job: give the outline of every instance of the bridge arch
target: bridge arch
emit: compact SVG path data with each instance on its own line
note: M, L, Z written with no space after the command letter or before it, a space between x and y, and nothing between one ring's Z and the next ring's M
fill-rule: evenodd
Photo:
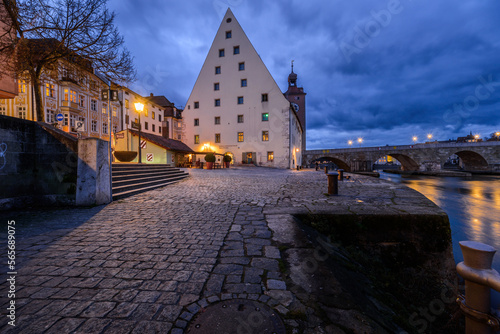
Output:
M330 161L336 164L340 169L344 169L344 171L349 172L351 171L351 169L349 165L344 161L340 159L332 157L322 156L324 157L315 158L312 159L311 163L313 163L317 161L319 162L324 161Z
M373 160L376 161L383 157L387 156L391 156L393 158L397 160L401 163L401 167L403 171L418 171L420 166L414 159L407 155L403 154L396 153L392 153L390 154L386 154L380 155L377 159Z
M462 160L462 166L464 170L473 171L480 171L489 169L489 165L486 159L480 154L476 152L467 150L463 150L453 153L456 155Z

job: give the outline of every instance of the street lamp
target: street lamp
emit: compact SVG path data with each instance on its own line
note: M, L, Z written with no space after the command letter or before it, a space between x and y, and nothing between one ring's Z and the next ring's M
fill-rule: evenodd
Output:
M141 128L140 115L143 110L144 106L145 105L139 102L135 102L137 103L134 103L136 110L138 114L139 130L139 145L138 143L139 158L138 163L142 163L141 146Z
M418 139L418 137L417 136L413 136L412 139L415 144L416 144L416 143Z
M431 140L433 136L432 134L428 134L427 137L430 141Z
M351 146L352 146L353 142L352 140L348 140L348 145Z
M495 135L497 138L498 141L500 138L500 131L498 132L496 132Z
M357 138L359 139L357 140L359 144L360 148L361 146L361 145L363 142L363 138L359 137L361 138Z

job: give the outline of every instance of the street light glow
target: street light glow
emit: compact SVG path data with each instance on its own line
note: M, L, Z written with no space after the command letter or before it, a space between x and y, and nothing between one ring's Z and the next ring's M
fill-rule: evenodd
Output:
M500 132L496 132L495 135L498 137L500 137Z
M413 136L412 139L414 142L417 142L418 138L417 136Z
M360 143L360 145L363 141L363 138L359 137L361 138L358 138L358 143Z
M348 145L352 145L353 143L353 141L352 140L348 140Z
M428 139L432 139L433 135L432 134L428 134L427 137Z
M480 135L478 134L477 133L474 137L476 140L480 138Z
M135 102L137 103L134 103L137 113L138 111L139 113L143 111L144 106L145 105L139 102Z

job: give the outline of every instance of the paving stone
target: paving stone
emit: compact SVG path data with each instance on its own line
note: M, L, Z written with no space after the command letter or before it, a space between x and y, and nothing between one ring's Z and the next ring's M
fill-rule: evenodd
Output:
M286 284L284 281L272 279L268 279L267 282L267 288L270 290L286 290Z
M50 334L72 333L77 328L84 322L85 322L85 319L79 318L62 318L49 328L49 330L45 333Z
M105 316L116 306L116 302L93 302L91 305L80 314L81 317L92 318L100 318Z
M251 263L252 266L257 268L264 269L270 271L277 271L279 270L279 266L278 261L274 259L260 258L254 258Z

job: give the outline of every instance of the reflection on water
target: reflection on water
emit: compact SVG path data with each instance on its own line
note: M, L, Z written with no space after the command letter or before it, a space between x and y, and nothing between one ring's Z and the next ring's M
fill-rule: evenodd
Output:
M470 240L489 244L499 251L494 258L493 268L500 272L500 176L476 176L467 178L412 176L404 176L380 172L381 178L398 183L402 183L420 192L444 210L448 214L451 226L454 256L457 263L463 261L458 241ZM498 305L500 301L500 294L495 293L494 302Z

